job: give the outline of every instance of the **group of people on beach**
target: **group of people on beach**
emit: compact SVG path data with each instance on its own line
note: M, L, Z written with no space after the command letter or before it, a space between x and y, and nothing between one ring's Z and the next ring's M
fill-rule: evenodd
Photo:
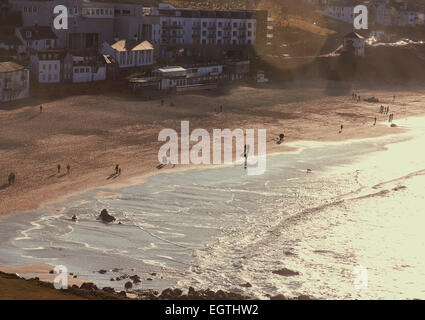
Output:
M352 94L352 99L356 101L360 101L361 100L361 96L354 92Z
M67 164L66 168L67 174L70 174L70 168L71 170L70 164ZM61 165L59 164L57 164L57 170L59 174L61 171Z
M386 106L381 105L379 113L384 114L388 114L390 108L389 106L385 107Z
M389 112L390 108L389 106L385 107L386 106L381 105L379 113L382 114L383 114L387 115ZM392 122L394 118L394 114L392 112L389 116L388 121L389 122L391 123ZM393 100L395 100L395 96L393 96ZM375 118L375 124L376 122L376 116Z

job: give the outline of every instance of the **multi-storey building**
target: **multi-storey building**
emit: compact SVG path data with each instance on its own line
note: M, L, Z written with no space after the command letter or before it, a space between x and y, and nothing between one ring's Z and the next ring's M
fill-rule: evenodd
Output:
M227 10L229 11L194 9L180 8L176 8L169 4L160 4L158 10L161 27L161 57L165 59L183 51L186 56L216 56L224 51L222 49L234 50L239 47L242 52L248 47L264 47L266 42L267 26L267 11L243 10Z
M58 47L57 37L50 27L46 26L36 26L30 27L26 27L18 28L18 34L26 46L27 50L32 51L46 50L50 49L54 49Z
M44 51L39 51L31 56L31 60L30 65L31 65L32 77L40 83L59 83L62 79L62 70L63 60L66 55L65 51L59 50L46 50Z

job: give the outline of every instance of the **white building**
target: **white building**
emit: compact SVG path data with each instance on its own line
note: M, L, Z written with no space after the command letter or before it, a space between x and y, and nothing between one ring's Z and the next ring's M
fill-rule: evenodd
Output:
M27 50L32 51L36 51L54 49L58 48L57 37L50 27L44 26L35 26L33 27L22 27L18 29L19 36L25 44Z
M63 59L65 55L65 52L60 50L47 50L45 51L39 51L31 56L30 60L31 70L33 74L34 79L40 83L59 83L61 80L61 68Z
M73 56L72 77L72 82L76 83L80 83L106 80L106 65L105 61L101 55L91 57L83 56Z
M229 11L203 10L183 8L176 8L169 4L159 4L160 23L161 25L161 45L168 45L178 44L191 45L254 45L256 41L256 28L257 22L254 16L247 11Z
M29 70L23 66L18 64L11 61L5 62L0 62L0 102L12 101L14 100L26 98L29 96Z
M102 47L101 53L111 55L118 63L121 68L140 67L153 65L154 61L154 49L152 45L147 41L127 40L120 40L110 44L105 42Z
M352 32L350 33L344 37L343 50L344 51L346 52L350 50L354 50L354 54L357 56L364 56L365 52L365 38L357 33L356 32Z

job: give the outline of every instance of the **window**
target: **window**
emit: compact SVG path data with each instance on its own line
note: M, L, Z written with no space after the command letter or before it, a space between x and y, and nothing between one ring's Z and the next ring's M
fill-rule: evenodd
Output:
M75 68L74 71L75 73L79 73L79 68Z

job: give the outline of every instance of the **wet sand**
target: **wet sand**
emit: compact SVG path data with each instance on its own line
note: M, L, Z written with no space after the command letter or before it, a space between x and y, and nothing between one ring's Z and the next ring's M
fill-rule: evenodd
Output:
M142 182L147 176L161 172L184 169L189 166L178 165L174 168L167 166L160 171L155 168L158 164L157 153L162 143L157 141L159 131L164 128L172 128L180 132L180 120L189 120L191 130L202 127L211 133L212 129L267 128L267 153L291 150L287 143L302 140L325 141L336 141L374 137L400 132L401 128L389 128L387 115L378 114L380 104L390 105L390 112L395 114L395 124L400 118L424 114L423 99L425 92L414 89L401 91L384 89L356 89L362 98L374 96L380 99L379 103L358 102L351 99L352 89L349 85L317 82L303 84L250 86L246 85L222 88L218 92L167 97L163 107L160 100L142 101L134 96L100 95L83 95L54 100L43 104L43 113L39 113L39 104L30 104L16 108L0 107L0 217L11 213L36 209L43 204L57 202L66 197L94 188L104 186L111 188ZM6 185L9 172L16 172L16 183L11 186ZM278 146L274 140L281 132L285 133L285 142ZM120 176L112 176L115 164L120 164L123 170ZM72 172L67 175L65 167L69 162ZM378 123L374 128L372 119L378 117ZM62 165L61 173L57 173L57 163ZM339 133L340 124L344 125L343 133ZM222 104L223 112L216 112ZM392 103L394 93L397 101ZM170 107L172 101L176 106Z

